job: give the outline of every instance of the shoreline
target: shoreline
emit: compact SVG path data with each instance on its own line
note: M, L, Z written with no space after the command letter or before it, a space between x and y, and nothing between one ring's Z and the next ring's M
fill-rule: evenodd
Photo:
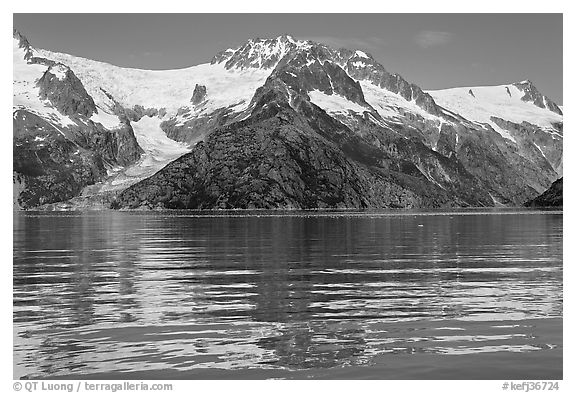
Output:
M224 216L229 213L246 216L253 213L269 213L268 215L283 213L286 215L309 214L317 213L318 216L329 213L331 214L368 215L396 216L413 215L492 215L503 214L554 214L558 215L563 214L563 208L546 208L524 207L520 206L518 207L472 207L427 209L413 208L365 209L357 209L353 208L347 209L73 209L51 210L41 209L13 210L13 214L40 213L74 213L97 212L143 213L186 213L195 214L199 216L209 216L209 214L220 215Z

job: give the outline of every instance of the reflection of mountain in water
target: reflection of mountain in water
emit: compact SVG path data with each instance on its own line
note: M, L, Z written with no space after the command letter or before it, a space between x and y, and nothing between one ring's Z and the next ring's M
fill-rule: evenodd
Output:
M311 369L365 363L378 354L434 352L443 353L470 342L435 340L446 332L432 330L432 320L440 320L437 327L458 326L467 332L451 331L447 334L475 337L474 345L493 350L507 344L518 350L538 350L528 327L519 335L494 338L495 331L475 321L477 327L464 325L467 320L482 321L562 316L562 216L554 214L449 215L301 215L212 217L133 213L95 214L86 213L78 215L16 215L14 221L14 300L15 360L27 368L23 375L59 375L102 370L216 367L229 368L260 367L283 367L293 369Z

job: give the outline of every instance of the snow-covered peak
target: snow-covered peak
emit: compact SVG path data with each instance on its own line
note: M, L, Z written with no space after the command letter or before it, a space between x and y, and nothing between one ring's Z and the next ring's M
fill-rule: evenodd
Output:
M252 39L237 48L230 48L223 51L216 55L212 60L211 64L224 64L226 69L237 69L242 70L247 68L270 69L275 67L282 58L292 51L297 50L306 50L311 48L315 44L309 41L298 40L289 35L282 35L275 38L267 39Z
M307 57L312 58L323 57L323 60L329 59L343 66L348 60L352 59L361 62L371 63L375 62L374 58L369 54L361 50L352 50L344 48L337 50L324 44L308 40L299 40L290 35L285 34L275 38L265 39L258 38L249 40L240 46L235 48L229 48L220 52L212 59L211 64L224 64L227 69L235 69L258 68L263 69L274 68L284 56L290 53L301 52L307 51Z

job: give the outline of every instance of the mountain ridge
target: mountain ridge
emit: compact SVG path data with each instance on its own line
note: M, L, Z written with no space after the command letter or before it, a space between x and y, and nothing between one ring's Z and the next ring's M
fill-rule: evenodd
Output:
M349 162L356 162L365 167L389 170L399 174L391 184L406 176L423 178L428 187L439 187L451 196L453 203L466 205L519 204L543 191L561 174L562 126L561 109L529 83L514 87L525 94L514 103L516 109L525 104L553 113L551 124L531 124L531 118L511 119L494 112L484 121L466 118L464 111L436 103L434 92L425 91L396 74L391 74L370 55L360 50L331 48L323 44L298 40L285 35L276 38L251 40L234 49L221 50L209 63L177 70L151 71L123 68L43 50L33 50L47 60L71 69L97 107L107 116L122 118L133 126L139 146L145 144L143 160L150 159L153 164L134 169L129 165L119 169L99 187L120 192L148 176L167 169L166 164L191 151L221 129L254 117L268 105L285 105L296 112L291 121L302 115L311 127L310 133L319 133L325 143L335 144ZM481 190L478 198L472 198L463 186L475 178L472 189ZM49 79L55 83L59 80L55 75ZM376 206L386 206L385 201L379 201ZM129 177L133 171L141 175ZM165 155L166 149L175 153ZM500 168L494 173L490 167Z

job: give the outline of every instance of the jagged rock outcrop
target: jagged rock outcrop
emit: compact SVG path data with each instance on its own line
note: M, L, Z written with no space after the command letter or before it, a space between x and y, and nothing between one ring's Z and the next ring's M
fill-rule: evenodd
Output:
M34 56L32 48L27 38L23 35L17 30L13 28L13 37L18 43L19 47L23 49L25 53L23 57L25 60L29 60Z
M525 206L530 207L563 207L563 178L560 178L553 183L550 188L540 195L534 199L526 203Z
M527 80L513 84L525 93L521 100L528 101L541 108L548 109L558 114L563 115L562 110L549 98L543 95L539 92L531 81Z
M121 117L123 116L131 122L137 122L145 116L152 117L156 116L161 117L165 114L165 110L154 108L145 108L141 105L136 105L132 108L127 108L121 107L119 103L115 108L115 113Z
M67 115L79 114L84 116L89 117L97 111L94 101L88 94L80 81L68 67L62 64L54 64L49 67L37 83L40 90L40 98L49 100L62 114Z
M113 166L118 165L126 166L136 162L140 158L142 151L135 138L132 127L127 120L111 131L107 130L98 123L88 122L87 127L77 128L72 128L68 135L72 135L70 139L81 145L86 145L86 148L98 153L102 156L103 160Z
M207 91L206 86L202 85L196 84L191 100L192 105L197 105L204 101L205 97L206 97Z

